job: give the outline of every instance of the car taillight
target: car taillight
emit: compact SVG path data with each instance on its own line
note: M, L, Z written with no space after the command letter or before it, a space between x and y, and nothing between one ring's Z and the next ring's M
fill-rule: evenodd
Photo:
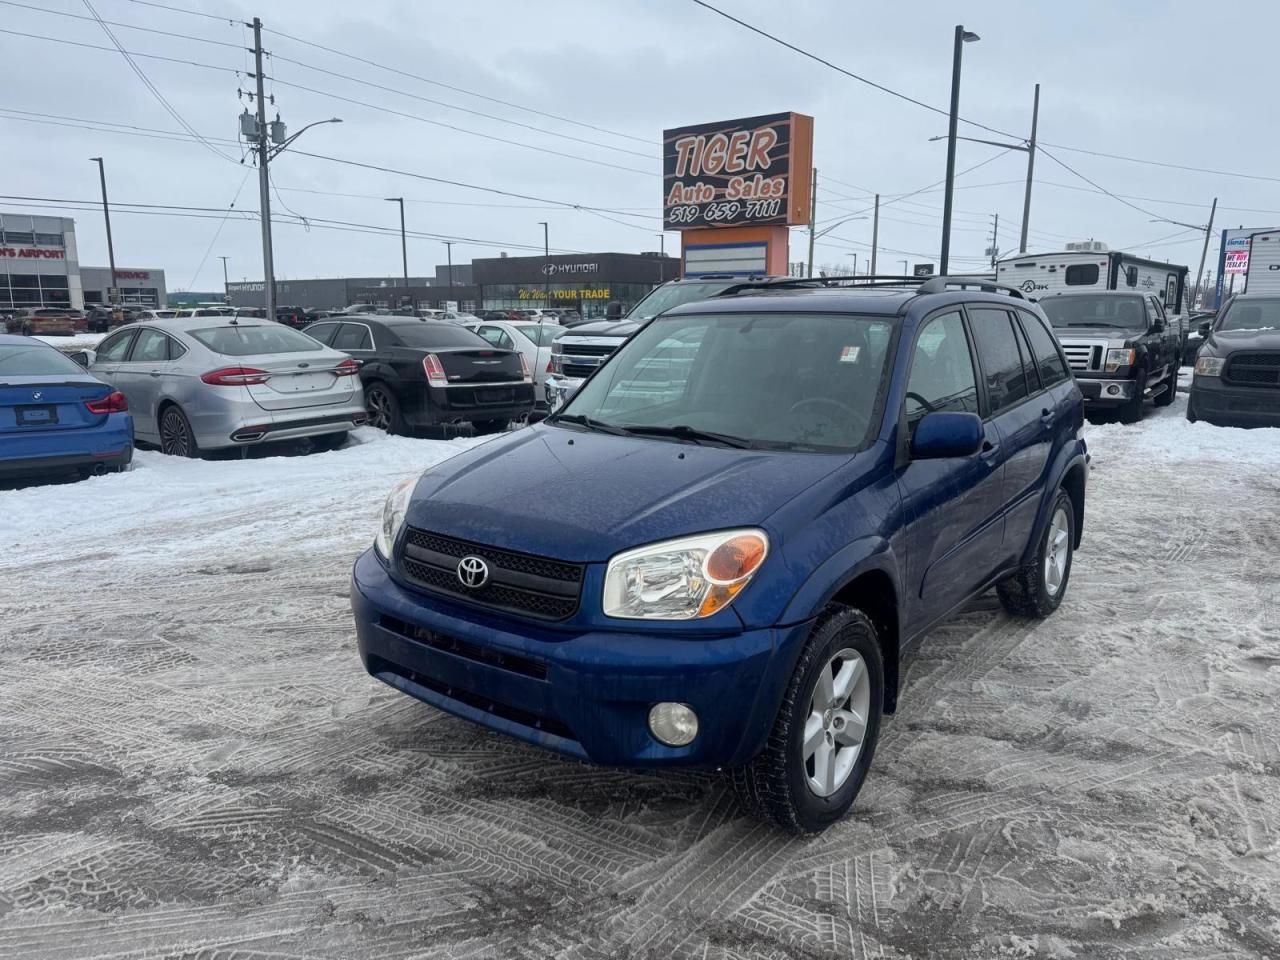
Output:
M530 367L526 357L522 352L519 356L522 372L523 381L527 383L532 383L532 377Z
M423 360L423 367L429 384L435 386L445 386L448 382L446 373L437 354L431 353L425 356Z
M546 373L550 374L554 372L554 359L549 359L546 369Z
M270 378L270 374L266 371L255 368L232 366L217 369L204 374L200 378L205 384L230 386L245 385L256 385L266 383Z
M85 406L92 414L107 414L128 411L128 404L126 396L118 390L98 400L85 401Z
M359 363L353 359L349 358L342 361L333 371L334 375L339 377L356 375L359 371Z

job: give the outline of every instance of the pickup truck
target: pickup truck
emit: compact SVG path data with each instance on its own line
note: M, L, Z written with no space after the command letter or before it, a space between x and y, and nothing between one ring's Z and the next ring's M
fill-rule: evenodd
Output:
M1065 292L1044 297L1039 303L1050 321L1084 395L1086 410L1116 409L1122 423L1134 423L1143 419L1146 399L1153 399L1158 407L1173 403L1184 342L1180 319L1167 315L1158 295L1097 290L1085 292Z
M544 386L548 409L553 412L620 346L652 318L678 305L707 299L748 281L740 277L717 276L675 280L659 285L624 315L621 311L621 304L611 302L608 318L575 325L567 332L556 339L552 347L551 362Z

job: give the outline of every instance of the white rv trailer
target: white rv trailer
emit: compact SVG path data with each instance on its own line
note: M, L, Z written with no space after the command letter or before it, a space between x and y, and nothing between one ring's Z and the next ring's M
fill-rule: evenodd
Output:
M1260 294L1280 295L1280 231L1268 230L1251 234L1249 238L1249 258L1245 274L1244 293L1253 295Z
M1048 294L1092 288L1103 290L1132 290L1138 293L1154 293L1162 299L1167 312L1176 316L1184 313L1188 267L1138 257L1109 249L1100 242L1090 241L1085 243L1069 244L1064 252L1012 256L997 263L997 281L1017 288L1031 299L1038 299Z

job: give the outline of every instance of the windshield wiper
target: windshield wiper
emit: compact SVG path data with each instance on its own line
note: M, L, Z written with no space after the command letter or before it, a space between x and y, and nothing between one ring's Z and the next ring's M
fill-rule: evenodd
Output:
M753 442L737 436L702 430L686 425L665 426L657 425L629 425L622 428L628 434L657 437L671 437L699 444L709 443L742 449L749 449L757 446Z
M548 419L550 423L567 423L579 425L593 431L618 436L627 436L629 431L612 424L597 420L588 416L577 414L563 414Z

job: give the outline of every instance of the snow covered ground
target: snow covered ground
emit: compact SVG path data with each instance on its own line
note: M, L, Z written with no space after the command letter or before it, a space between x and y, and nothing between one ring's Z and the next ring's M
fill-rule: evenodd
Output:
M349 563L370 541L383 495L396 482L472 443L398 439L360 430L352 447L316 456L204 463L139 452L133 473L0 495L0 958L230 957L899 958L1280 957L1280 430L1246 432L1186 423L1184 398L1138 426L1094 426L1087 526L1064 607L1041 625L1011 619L987 596L935 632L911 666L899 713L888 721L867 785L849 819L816 839L793 839L742 816L722 781L708 774L638 775L567 762L436 712L367 678L356 657L346 595Z
M108 335L101 333L77 333L70 336L37 336L36 339L54 346L64 352L70 352L94 348Z

